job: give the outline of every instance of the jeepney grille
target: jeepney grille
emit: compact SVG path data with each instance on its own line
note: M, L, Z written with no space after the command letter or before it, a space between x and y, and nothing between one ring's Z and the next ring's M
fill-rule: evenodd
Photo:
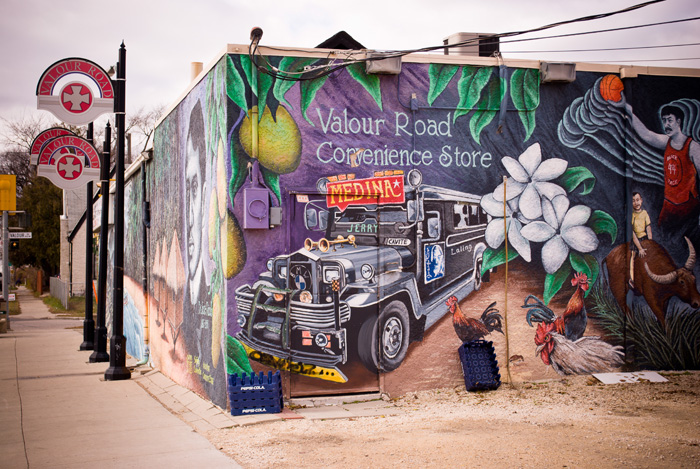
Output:
M290 319L294 324L310 328L332 328L335 324L333 306L332 304L325 304L320 307L308 307L313 305L297 302L293 302L290 314ZM249 316L251 312L252 298L238 296L237 301L239 313ZM340 303L341 324L350 320L350 307L345 303ZM264 305L257 306L264 309Z

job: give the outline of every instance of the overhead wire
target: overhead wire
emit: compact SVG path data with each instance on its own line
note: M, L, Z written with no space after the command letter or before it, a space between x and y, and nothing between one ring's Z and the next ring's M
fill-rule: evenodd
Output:
M373 60L369 58L352 58L353 52L347 53L348 59L341 61L336 56L328 63L315 66L309 66L302 70L295 71L279 69L258 52L259 40L252 40L249 49L249 55L253 64L259 71L275 78L287 81L303 81L317 79L354 64ZM611 12L596 14L558 22L526 30L509 32L492 35L491 38L501 38L512 37L541 31L565 25L574 23L591 21L629 12L655 4L663 2L667 0L652 0ZM383 59L403 56L414 53L427 52L448 48L458 47L471 44L480 40L478 39L471 39L447 45L432 46L416 49L393 51L386 51L381 55ZM263 57L265 67L257 62L256 57ZM678 21L689 21L687 19Z
M542 50L500 51L502 53L514 54L521 53L552 53L587 52L610 51L635 50L677 47L698 46L700 43L685 43L683 44L672 44L649 46L622 47L608 48L577 49Z

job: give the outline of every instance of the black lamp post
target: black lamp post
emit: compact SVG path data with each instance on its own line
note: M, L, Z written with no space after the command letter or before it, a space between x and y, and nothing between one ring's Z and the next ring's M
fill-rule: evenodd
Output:
M110 345L110 366L105 372L105 380L123 380L131 378L131 372L126 366L126 339L123 334L123 314L124 234L124 182L125 124L126 58L126 49L123 41L120 48L116 84L117 94L115 102L115 120L117 128L116 192L115 200L114 229L115 243L114 260L113 319L113 327Z
M85 270L85 317L83 326L84 340L80 346L80 350L94 350L95 324L93 318L93 306L92 275L93 271L92 262L92 214L93 190L93 181L87 183L87 200L85 224L85 241L86 245L85 258L86 265ZM93 146L93 123L89 123L87 131L87 140Z
M94 351L91 355L89 361L92 363L109 361L109 355L106 350L107 339L106 316L106 281L108 254L108 245L107 241L108 235L109 207L109 172L111 145L111 127L108 121L105 128L105 140L103 146L102 158L100 171L102 206L100 233L99 267L98 278L98 307L94 343Z

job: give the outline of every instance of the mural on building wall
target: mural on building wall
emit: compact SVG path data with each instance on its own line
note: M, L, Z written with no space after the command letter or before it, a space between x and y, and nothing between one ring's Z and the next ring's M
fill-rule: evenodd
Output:
M664 201L697 200L692 160L697 143L677 151L664 166L663 131L649 121L664 103L676 103L683 116L674 116L683 135L691 135L698 108L685 85L655 90L655 80L638 79L633 96L615 76L580 72L574 84L540 86L537 70L404 63L400 76L367 75L359 63L314 80L293 81L253 72L249 56L225 56L157 129L150 260L153 347L173 375L215 400L225 400L225 375L272 367L318 379L319 386L341 387L381 371L401 375L407 364L433 370L464 340L486 337L503 355L507 331L512 356L499 358L524 379L547 376L549 368L560 374L616 370L631 356L639 366L660 368L697 367L698 296L694 274L696 240L691 226L670 228L657 220ZM271 205L282 210L282 226L272 229L242 229L250 189L267 190ZM267 57L272 67L293 72L321 64L320 59ZM634 222L625 205L639 191L647 215ZM508 260L509 331L504 328L505 261ZM648 105L631 102L635 94L655 96ZM254 127L260 137L257 149L251 142ZM692 176L666 176L675 168ZM623 350L624 327L631 346ZM658 330L676 334L660 339Z

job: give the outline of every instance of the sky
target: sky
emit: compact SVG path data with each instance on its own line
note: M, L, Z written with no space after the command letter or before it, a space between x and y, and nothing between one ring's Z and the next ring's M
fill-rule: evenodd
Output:
M264 32L260 45L312 48L342 29L370 50L402 50L441 45L444 38L456 32L500 33L530 29L556 22L622 9L643 2L639 0L596 0L574 1L550 0L431 0L354 0L347 2L320 0L275 1L207 0L123 0L112 2L100 0L0 0L0 118L14 120L40 113L47 114L51 122L57 121L48 112L36 110L36 85L44 70L60 59L74 57L89 59L107 69L117 61L119 47L123 40L127 50L127 114L161 105L168 107L177 101L190 82L190 62L209 63L217 57L227 44L248 44L251 27L260 26ZM665 25L573 37L500 44L503 57L510 58L700 68L700 45L634 50L554 53L545 51L580 49L601 49L700 43L700 20ZM700 17L700 3L696 0L667 0L635 11L603 19L568 25L519 37L529 38L613 28Z

